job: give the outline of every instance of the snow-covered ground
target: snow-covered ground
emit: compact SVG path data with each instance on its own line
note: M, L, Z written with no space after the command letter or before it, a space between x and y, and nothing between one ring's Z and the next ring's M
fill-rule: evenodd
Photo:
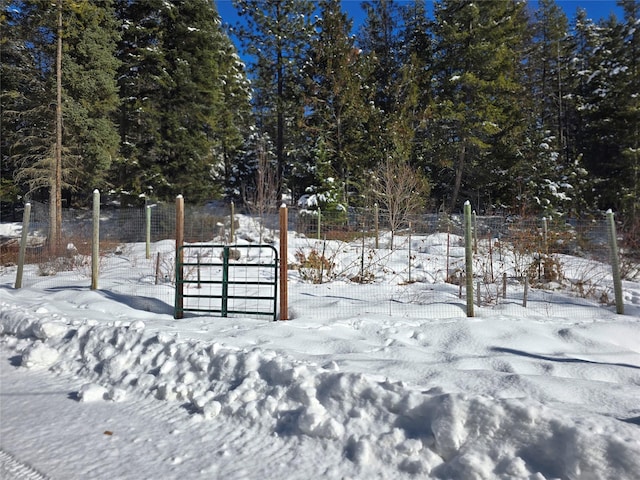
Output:
M476 317L466 318L464 299L458 298L458 287L442 282L442 235L415 239L417 251L429 255L414 265L410 283L398 256L382 253L385 267L375 270L373 283L355 284L340 276L321 286L304 282L297 270L289 270L290 321L278 322L246 316L222 318L201 313L174 320L171 284L152 285L153 272L143 244L125 245L124 254L103 263L98 290L90 291L86 268L37 278L31 268L25 289L14 290L15 268L4 268L0 275L0 477L4 479L393 479L397 478L484 479L591 479L632 480L640 478L640 283L624 282L625 315L616 315L613 308L557 291L547 297L545 309L523 308L518 299L476 308ZM289 240L291 263L314 246L311 241L292 235ZM153 251L172 250L171 242L158 242ZM348 266L354 259L341 258L337 249L331 258ZM572 259L565 259L567 273ZM515 285L508 286L515 299Z

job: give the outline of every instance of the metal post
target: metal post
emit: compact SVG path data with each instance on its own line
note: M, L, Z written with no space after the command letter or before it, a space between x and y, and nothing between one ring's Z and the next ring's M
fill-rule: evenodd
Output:
M488 236L489 244L489 255L490 277L490 281L492 284L495 280L494 273L493 250L493 243L491 231L490 231Z
M229 247L224 245L223 252L223 261L222 282L222 286L221 313L222 317L228 317L228 293L229 271Z
M201 257L200 252L196 252L197 264L197 288L199 289L203 288L201 286Z
M473 260L472 237L472 224L471 205L469 201L467 200L464 205L465 233L465 258L466 280L466 292L467 314L468 317L474 317L473 278Z
M412 255L411 246L412 238L411 234L412 230L412 224L410 221L408 225L409 227L408 238L409 242L408 247L408 282L412 284L411 271L411 265Z
M505 271L503 274L503 289L502 287L503 298L506 299L507 297L507 274Z
M98 288L99 264L99 233L100 211L100 192L96 189L93 193L93 228L92 251L92 272L91 289L94 290Z
M176 262L176 283L175 288L176 292L175 299L175 308L174 317L177 319L183 318L184 314L183 308L184 296L183 270L183 257L184 253L182 247L184 243L184 200L181 194L176 197Z
M16 278L15 288L17 289L22 288L23 271L24 267L26 252L26 247L28 235L29 219L30 221L31 204L26 202L25 207L23 214L23 221L19 254L18 264Z
M612 266L612 272L616 306L616 314L624 314L624 307L622 287L620 267L619 264L619 256L617 242L617 235L615 226L614 215L610 208L606 213L608 218L609 224L610 255Z
M161 257L161 253L159 252L158 251L156 259L155 276L155 283L157 286L160 282L160 269Z
M375 203L374 206L374 218L375 226L374 224L375 232L375 246L376 250L379 249L379 207L377 203Z
M472 217L472 221L473 241L473 254L477 254L478 250L477 225L477 213L473 210Z
M449 282L449 267L450 261L449 263L450 257L450 226L447 226L447 235L446 256L446 277L445 282Z
M280 234L280 320L289 320L288 307L288 209L284 203L280 208L279 224Z
M147 205L145 210L146 232L146 258L149 259L151 255L150 254L151 232L151 206Z

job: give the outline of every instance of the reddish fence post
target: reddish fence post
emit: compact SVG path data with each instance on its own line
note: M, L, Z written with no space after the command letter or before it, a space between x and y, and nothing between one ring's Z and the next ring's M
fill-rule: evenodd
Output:
M174 316L176 319L183 318L183 299L184 287L182 275L183 251L181 248L184 243L184 200L181 194L176 197L176 283L175 312Z
M288 311L288 208L284 204L280 207L279 218L280 242L280 320L289 320Z

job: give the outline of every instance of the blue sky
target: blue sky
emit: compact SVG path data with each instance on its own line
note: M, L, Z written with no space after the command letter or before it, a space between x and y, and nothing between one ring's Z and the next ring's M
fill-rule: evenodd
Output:
M556 3L563 8L571 24L579 7L587 11L587 18L597 21L603 18L608 18L612 13L616 15L620 21L623 17L623 12L621 8L617 6L615 0L556 0ZM361 6L364 0L342 0L342 8L354 23L354 33L356 33L361 24L364 22L365 14ZM234 25L238 22L239 18L231 0L216 0L217 7L224 23ZM244 55L238 41L232 35L232 39L236 44L240 55L247 64L252 60ZM412 0L396 0L396 4L410 3ZM537 0L528 0L532 8L536 8ZM433 1L427 0L428 6L433 4Z
M610 14L615 13L618 18L622 20L622 9L616 5L616 0L556 0L556 3L564 9L570 21L573 19L578 8L582 8L586 10L588 17L596 21L602 18L607 18ZM356 28L364 19L364 13L361 7L362 0L342 0L342 8L354 22ZM231 0L216 0L217 6L222 18L225 23L235 24L238 19L236 12ZM411 0L396 0L397 4L410 3ZM529 1L535 8L536 1Z

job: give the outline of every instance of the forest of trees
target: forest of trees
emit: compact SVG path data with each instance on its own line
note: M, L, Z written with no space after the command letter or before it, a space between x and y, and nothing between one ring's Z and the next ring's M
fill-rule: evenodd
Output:
M468 198L479 213L506 212L527 215L587 215L611 207L627 222L637 218L640 206L640 0L618 0L624 16L593 21L581 10L572 19L552 0L539 0L534 7L518 0L441 0L432 5L424 1L363 0L366 17L357 32L338 0L233 0L241 21L236 25L223 25L214 0L0 0L1 54L1 201L9 204L33 199L51 203L51 216L59 215L60 205L84 206L96 187L125 203L171 200L180 193L192 204L218 198L251 203L265 178L272 179L275 202L285 193L294 200L311 194L325 210L371 205L377 198L376 188L394 176L414 179L422 210L458 211Z

